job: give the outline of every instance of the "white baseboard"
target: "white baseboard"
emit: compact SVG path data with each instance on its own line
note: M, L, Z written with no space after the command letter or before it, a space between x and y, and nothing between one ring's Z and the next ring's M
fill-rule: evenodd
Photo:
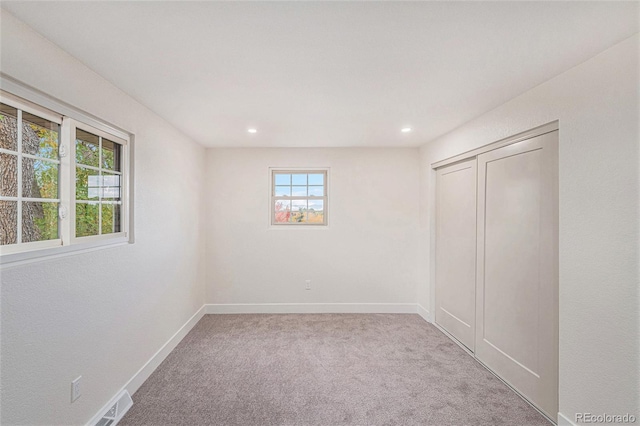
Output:
M414 314L417 312L415 303L304 303L285 303L281 304L205 304L206 314L266 314L295 313L408 313Z
M132 395L150 376L160 364L180 342L198 322L204 316L206 309L204 304L162 347L136 372L133 376L115 395L87 424L87 426L93 426L100 420L106 409L114 404L122 392L126 389Z
M557 425L560 426L578 426L576 423L571 420L566 416L559 412L558 413L558 420Z
M432 323L433 322L431 317L429 311L419 304L417 304L417 312L419 316L420 316L426 321L430 323Z

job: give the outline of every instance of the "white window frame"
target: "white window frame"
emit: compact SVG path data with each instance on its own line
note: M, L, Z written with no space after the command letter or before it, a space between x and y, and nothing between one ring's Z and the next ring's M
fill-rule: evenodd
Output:
M71 167L67 168L70 173L70 192L72 201L69 213L69 223L72 231L70 237L71 244L76 244L80 242L89 242L110 240L114 239L127 237L128 223L128 204L126 194L128 194L128 161L128 141L73 119L69 119L69 127L71 139L74 143L70 143L69 152ZM120 174L121 178L121 220L120 225L121 231L116 233L101 234L102 227L100 222L98 228L100 235L76 237L76 205L78 201L75 196L76 192L76 181L75 176L76 170L76 166L87 168L97 171L103 170L102 163L102 140L103 138L119 144L121 147L121 172L118 173L106 170L110 173ZM99 159L99 167L93 167L76 163L75 141L77 129L96 135L100 138ZM97 204L101 210L102 202L102 198L95 202L86 202L86 204Z
M329 168L300 168L288 167L286 168L272 167L269 168L270 174L270 202L269 209L270 227L273 229L282 228L286 229L299 228L327 228L329 224ZM284 223L275 221L275 202L278 200L323 200L323 223L295 222L288 222ZM324 174L323 196L275 196L275 174Z
M3 90L0 91L0 102L19 110L19 122L24 111L60 125L59 144L59 159L58 201L59 205L58 239L5 245L0 246L0 267L9 266L43 258L54 257L80 251L94 250L103 247L131 243L133 242L130 226L132 193L131 188L131 148L133 136L94 117L2 76ZM121 146L121 231L117 233L83 237L75 237L75 131L76 127L122 145ZM18 135L18 197L0 197L3 200L23 202L32 199L21 199L21 157L22 129L19 124ZM22 218L18 216L18 231L20 231ZM16 155L13 151L2 149L1 151ZM18 95L6 91L11 90Z

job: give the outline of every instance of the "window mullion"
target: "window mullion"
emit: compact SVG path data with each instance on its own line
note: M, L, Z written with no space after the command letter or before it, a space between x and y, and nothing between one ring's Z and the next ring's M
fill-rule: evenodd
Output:
M62 240L62 245L70 245L72 238L72 233L73 227L72 220L75 221L75 216L74 214L75 206L72 201L76 197L72 190L72 184L74 177L74 171L75 145L72 136L71 123L69 119L63 119L60 132L60 138L59 159L60 161L59 186L60 208L59 235Z
M102 143L103 139L102 136L99 136L99 146L98 151L99 149L98 156L99 160L98 169L99 176L98 179L98 216L99 220L98 229L98 235L102 235L102 198L104 187L104 177L102 167Z
M17 149L18 153L17 158L17 193L18 197L17 206L17 244L22 244L22 199L23 185L22 181L23 177L22 168L22 110L17 108Z

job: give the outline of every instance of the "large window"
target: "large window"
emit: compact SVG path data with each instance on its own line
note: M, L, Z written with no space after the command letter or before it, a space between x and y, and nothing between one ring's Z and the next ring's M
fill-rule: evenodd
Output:
M327 225L327 170L272 170L271 201L271 225Z
M98 129L1 91L0 114L0 252L2 256L82 243L127 238L127 181L128 139L105 130L108 126Z

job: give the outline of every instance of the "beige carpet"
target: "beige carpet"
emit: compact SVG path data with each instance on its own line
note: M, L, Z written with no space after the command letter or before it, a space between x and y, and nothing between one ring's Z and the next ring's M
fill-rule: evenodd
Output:
M133 396L134 405L119 425L323 425L548 425L548 421L438 330L416 315L374 314L290 314L286 315L206 315Z

